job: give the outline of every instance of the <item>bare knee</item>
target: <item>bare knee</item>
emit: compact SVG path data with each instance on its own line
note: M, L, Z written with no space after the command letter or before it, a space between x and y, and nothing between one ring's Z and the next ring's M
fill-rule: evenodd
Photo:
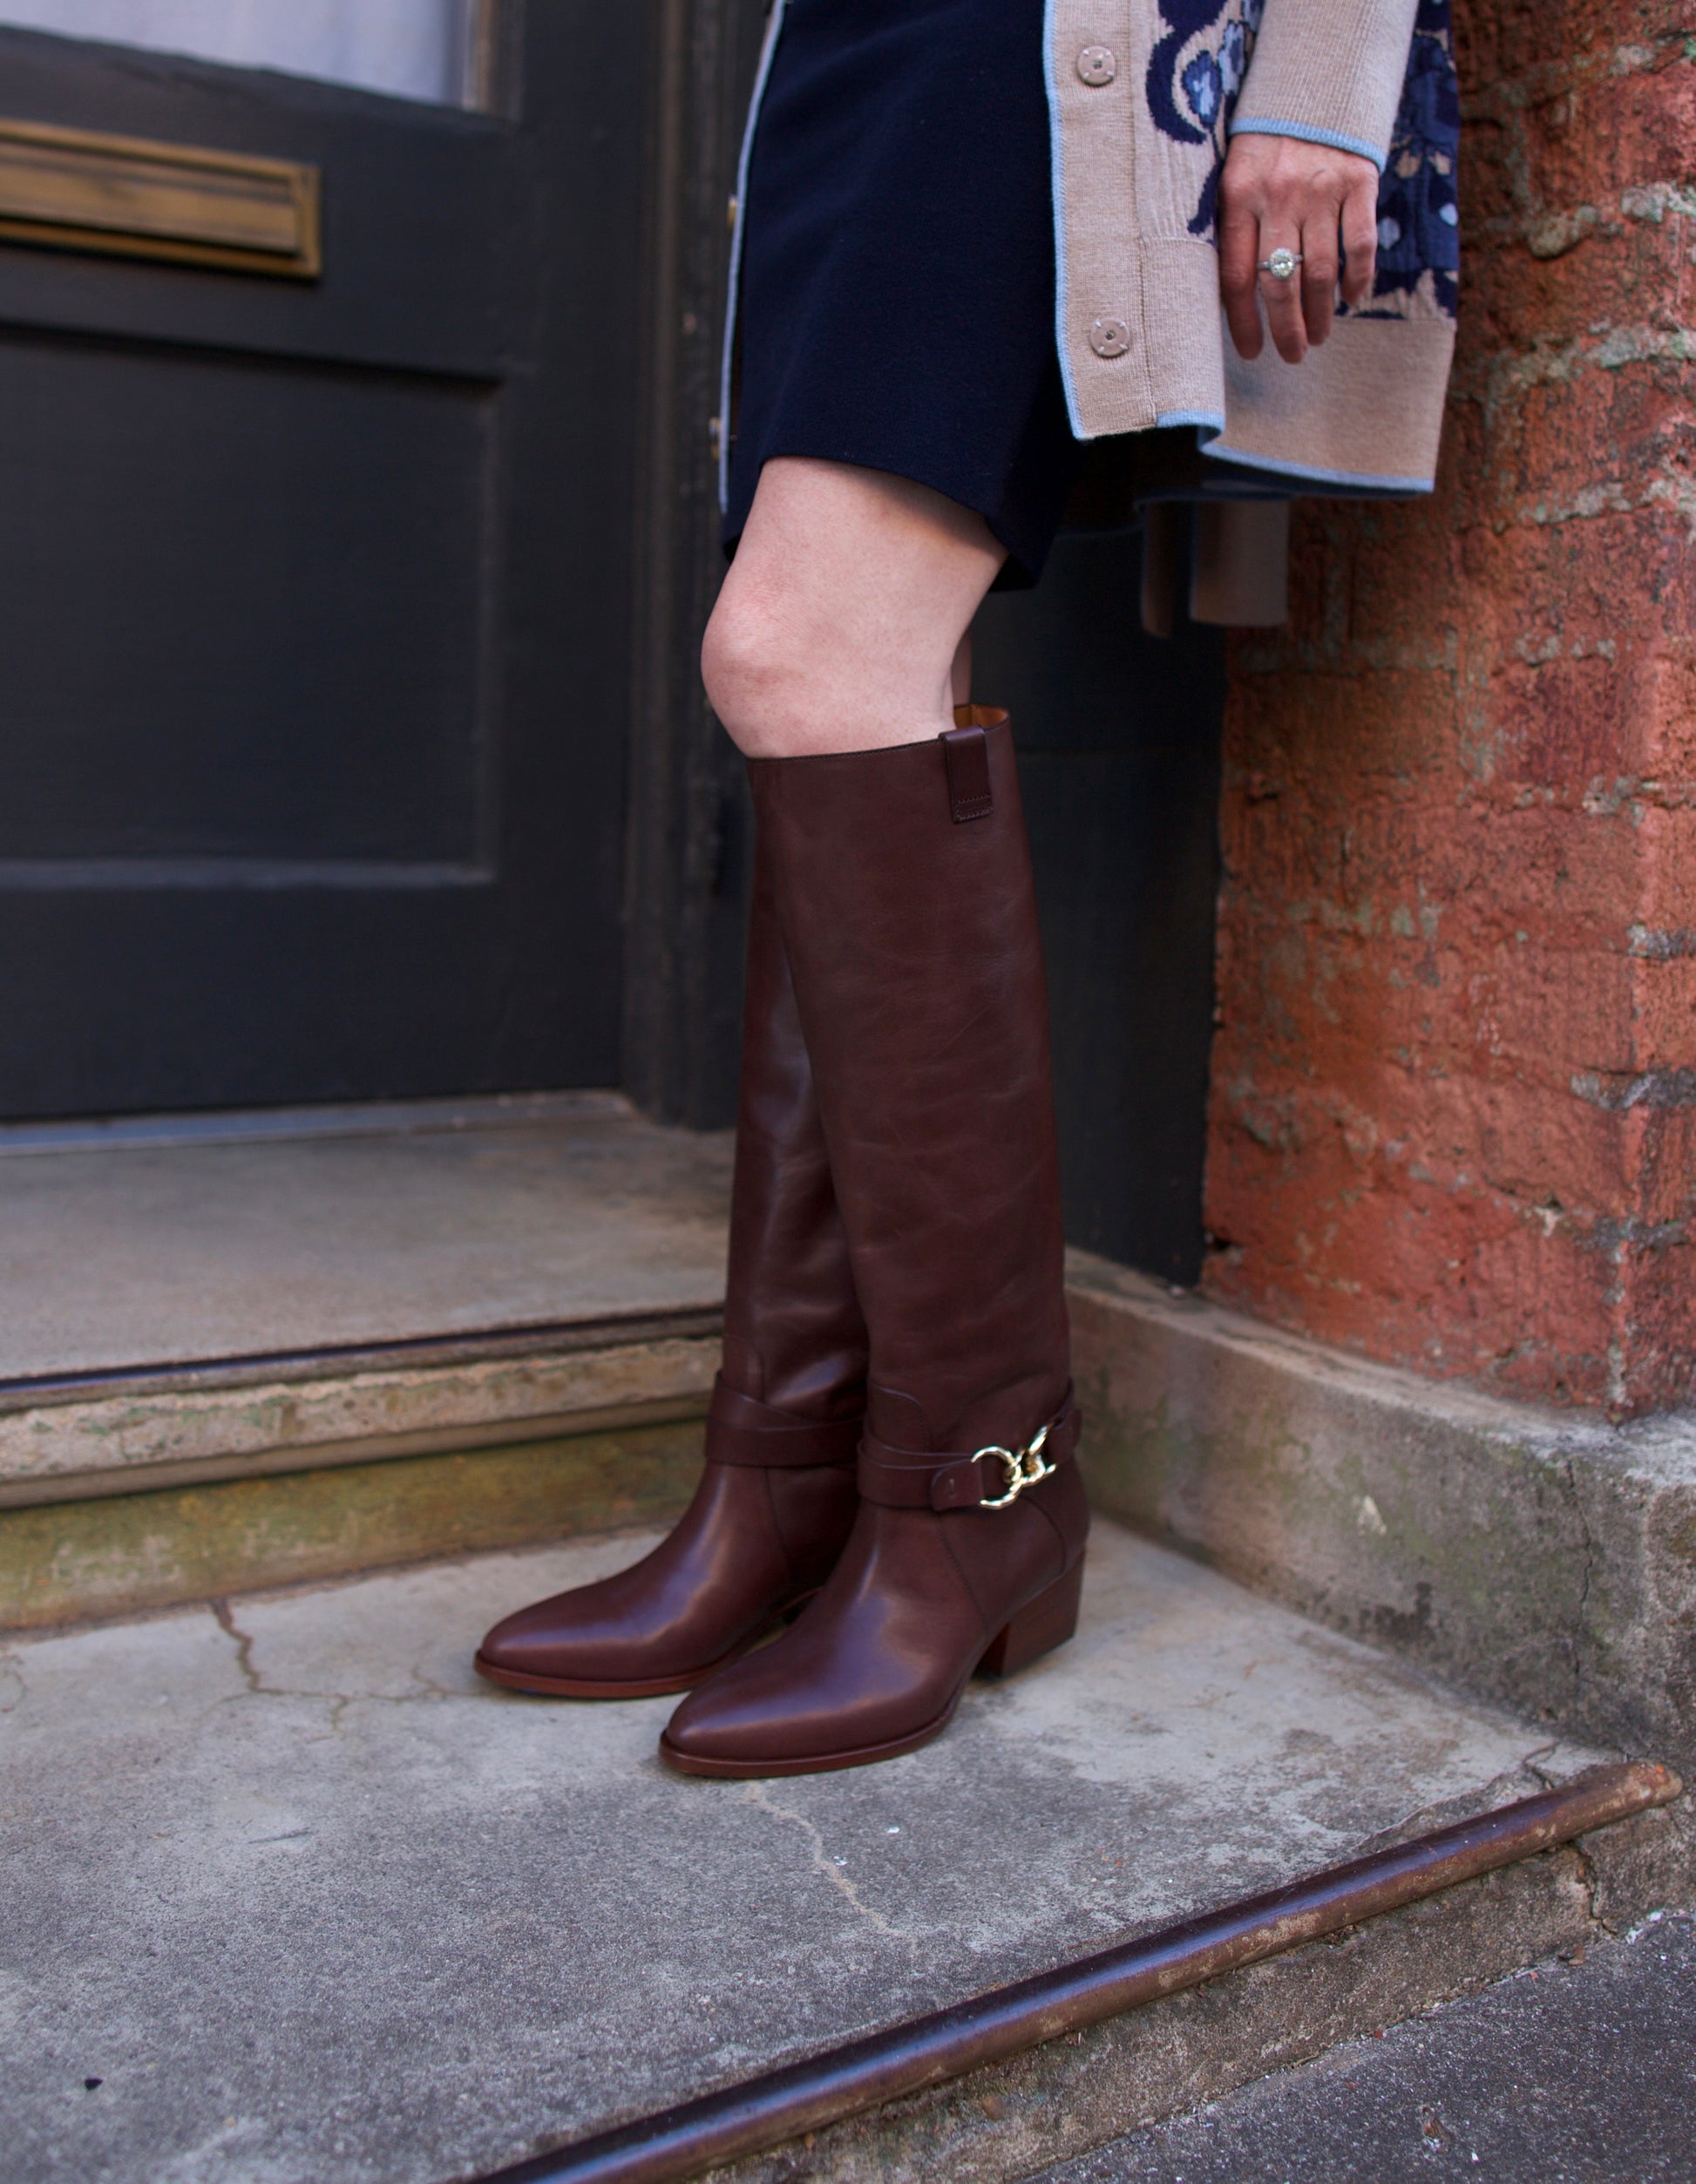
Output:
M922 740L950 722L954 635L946 629L925 631L919 642L906 631L878 627L880 617L856 612L853 600L824 601L805 578L791 585L768 569L756 577L733 568L705 630L702 657L702 678L712 709L732 739L748 757L785 757Z
M776 458L763 467L742 539L704 638L702 672L714 709L731 736L750 756L790 756L813 751L859 749L923 739L949 724L956 650L1004 554L981 518L909 481L838 464Z
M740 748L756 756L786 741L784 727L797 716L804 719L809 705L805 641L779 602L762 597L754 586L737 582L733 568L708 624L702 645L702 672L708 697L718 719Z

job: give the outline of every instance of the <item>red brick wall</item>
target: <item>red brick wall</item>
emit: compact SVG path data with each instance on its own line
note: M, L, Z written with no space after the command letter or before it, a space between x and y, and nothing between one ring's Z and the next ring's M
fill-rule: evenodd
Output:
M1536 1397L1634 1411L1696 1400L1696 5L1652 0L1461 0L1457 31L1464 94L1462 335L1439 491L1432 503L1372 509L1309 502L1298 515L1288 629L1237 641L1227 721L1220 979L1207 1190L1211 1292L1279 1321L1384 1359Z

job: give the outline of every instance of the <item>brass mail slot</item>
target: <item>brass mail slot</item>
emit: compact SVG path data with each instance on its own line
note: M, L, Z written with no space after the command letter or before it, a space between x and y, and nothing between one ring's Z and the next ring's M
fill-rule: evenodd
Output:
M0 119L0 240L305 278L316 277L321 268L319 171L310 165Z

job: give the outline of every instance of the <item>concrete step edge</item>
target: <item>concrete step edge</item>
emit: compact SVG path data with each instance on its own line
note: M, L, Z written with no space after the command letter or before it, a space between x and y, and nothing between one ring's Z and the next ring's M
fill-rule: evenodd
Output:
M704 1309L660 1319L466 1338L283 1358L230 1360L56 1381L37 1390L15 1384L0 1402L0 1509L400 1458L607 1432L703 1415L718 1356L717 1311Z
M1087 1428L1079 1457L1097 1507L1322 1623L1403 1656L1463 1689L1611 1749L1655 1750L1687 1770L1696 1762L1696 1725L1687 1699L1696 1682L1696 1411L1623 1423L1518 1404L1502 1395L1380 1367L1075 1251L1068 1265L1075 1375Z
M729 2184L911 2184L942 2174L972 2184L1009 2184L1096 2147L1613 1930L1688 1890L1696 1878L1690 1818L1677 1776L1652 1764L1599 1767L1537 1797L1408 1841L1258 1899L1233 1903L1080 1964L1072 1964L482 2177L478 2184L675 2184L709 2174Z

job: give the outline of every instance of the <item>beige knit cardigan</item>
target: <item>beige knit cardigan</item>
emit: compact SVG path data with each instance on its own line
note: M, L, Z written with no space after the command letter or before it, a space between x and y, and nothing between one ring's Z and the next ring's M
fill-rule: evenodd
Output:
M1219 479L1256 472L1267 490L1417 492L1431 486L1455 335L1453 316L1434 302L1428 280L1363 315L1346 314L1299 366L1284 364L1268 343L1253 363L1238 358L1223 326L1211 209L1225 132L1279 133L1362 153L1382 170L1388 158L1421 0L1044 0L1045 65L1051 119L1057 250L1056 336L1073 431L1083 441L1170 426L1194 426L1204 453L1228 464ZM743 149L736 202L742 205L762 93L782 26L785 0L775 0ZM741 226L737 212L720 415L729 420ZM721 486L728 485L729 432L722 435ZM1200 126L1211 98L1218 114Z
M1157 0L1047 0L1047 52L1059 262L1055 321L1074 430L1081 439L1191 423L1203 432L1205 454L1286 475L1294 484L1419 492L1431 485L1454 339L1454 320L1435 309L1340 318L1327 342L1295 367L1282 363L1268 343L1253 363L1239 359L1221 325L1217 254L1211 226L1197 233L1196 209L1217 156L1213 141L1181 142L1160 127L1149 92L1155 44L1166 35L1180 66L1184 52ZM1285 134L1357 151L1386 166L1412 40L1417 0L1265 0L1229 131ZM1234 0L1220 20L1241 19L1241 0Z

